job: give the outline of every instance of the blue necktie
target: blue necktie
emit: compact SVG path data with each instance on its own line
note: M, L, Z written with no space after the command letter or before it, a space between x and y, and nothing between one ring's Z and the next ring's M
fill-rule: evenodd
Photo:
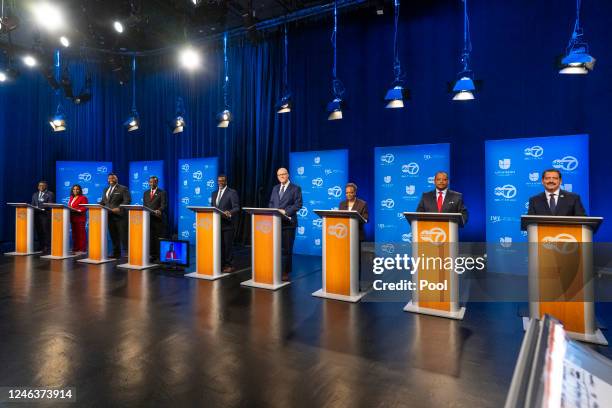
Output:
M555 198L555 194L550 194L549 201L549 206L552 214L555 214L556 207Z

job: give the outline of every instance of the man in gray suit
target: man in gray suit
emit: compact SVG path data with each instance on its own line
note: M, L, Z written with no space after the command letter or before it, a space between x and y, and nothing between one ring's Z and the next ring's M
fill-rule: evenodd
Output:
M467 209L464 205L462 194L448 189L449 180L447 172L440 171L435 174L434 181L436 189L425 193L424 192L416 210L418 212L431 212L454 213L461 213L463 216L464 224L467 223L468 217L468 213Z

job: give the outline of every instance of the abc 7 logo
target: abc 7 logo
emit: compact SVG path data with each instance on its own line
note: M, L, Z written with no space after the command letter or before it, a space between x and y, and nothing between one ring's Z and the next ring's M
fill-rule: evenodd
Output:
M419 172L420 168L418 164L416 162L412 162L402 166L402 172L407 173L411 175L415 175Z
M270 233L272 229L272 225L271 221L265 220L264 221L260 221L256 222L256 230L264 234L268 234Z
M438 227L435 227L429 230L424 230L419 233L419 237L421 242L427 242L436 244L440 244L446 242L447 238L446 232L442 229Z
M380 159L383 163L387 163L389 164L393 163L395 158L393 154L389 153L385 154L383 154L380 158Z
M62 221L63 217L62 211L55 211L53 212L52 213L52 219L55 221Z
M21 210L17 211L17 216L16 214L17 219L23 220L27 219L27 212L20 209Z
M198 227L202 228L206 230L210 230L212 227L212 221L210 218L204 217L202 217L198 219Z
M130 214L130 224L133 225L142 225L142 214L138 212L134 212Z
M89 222L99 222L101 218L101 216L99 212L95 211L96 212L90 212L89 217Z
M566 171L571 171L575 170L578 166L579 162L578 161L574 156L571 156L567 155L569 156L565 156L562 158L553 160L552 164L554 168L560 169Z
M542 156L544 151L543 152L543 147L535 145L537 146L528 147L524 149L524 154L531 157L538 158Z
M547 236L542 239L543 247L548 250L554 251L561 254L570 254L576 252L578 248L579 244L577 240L573 235L565 233L561 233L553 237Z
M517 190L515 186L508 184L505 185L500 187L496 187L494 191L495 196L500 196L506 199L510 199L514 198L517 194Z
M348 229L346 225L339 223L337 224L328 226L327 230L327 234L333 236L334 236L339 239L342 239L346 237L348 233Z

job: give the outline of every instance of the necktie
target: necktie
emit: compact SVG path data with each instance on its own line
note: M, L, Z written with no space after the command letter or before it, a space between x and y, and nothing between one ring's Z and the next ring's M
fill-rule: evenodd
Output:
M437 199L437 204L438 212L441 212L442 207L443 203L443 193L441 190Z
M224 188L222 191L221 189L218 193L216 201L216 206L218 207L222 196L224 191Z
M39 201L42 201L43 199L43 192L40 192L39 195Z
M279 195L282 199L282 197L285 192L286 186L284 185L282 185L280 191Z
M555 194L553 193L554 194L550 194L549 201L549 206L552 214L555 214L556 206L555 198Z
M107 194L106 196L108 200L110 196L111 195L113 190L114 190L114 186L110 188L107 190Z
M154 195L154 190L152 190L150 191L150 195L151 201L153 199Z

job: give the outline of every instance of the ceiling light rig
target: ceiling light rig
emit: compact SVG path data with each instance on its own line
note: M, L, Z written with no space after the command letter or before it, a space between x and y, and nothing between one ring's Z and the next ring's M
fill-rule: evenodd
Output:
M117 20L113 22L113 27L116 32L121 34L122 33L124 32L124 27L122 23L119 21Z
M31 4L31 10L38 25L50 31L55 31L65 26L64 16L61 10L55 5L48 2L40 2Z
M67 127L65 116L63 112L62 100L61 95L61 90L58 86L55 91L58 103L55 115L50 119L49 123L51 127L53 132L58 132L65 131ZM60 53L59 49L55 51L55 81L56 83L60 81Z
M132 105L132 109L129 116L124 123L124 127L126 128L128 132L131 132L139 129L140 124L140 120L139 115L136 108L136 57L137 56L133 55L132 60L132 98L133 96Z
M454 94L452 99L455 101L468 101L474 99L474 93L476 89L473 73L469 68L469 64L472 48L469 21L467 0L462 0L464 4L464 45L461 59L461 63L463 67L462 71L458 73L458 78L454 85L452 90Z
M69 39L65 36L61 36L59 40L61 45L66 48L68 48L70 45L70 43Z
M5 14L4 4L4 0L1 0L0 19L0 33L3 34L9 33L17 28L19 24L19 20L16 16L9 14Z
M171 129L173 134L182 133L186 125L185 118L184 120L185 111L182 97L178 97L176 104L176 115L171 124Z
M224 106L224 110L216 115L217 123L217 128L227 128L232 120L232 115L229 109L228 99L229 85L229 81L227 51L227 40L228 36L226 31L224 34L223 46L224 54L224 81L223 90Z
M588 72L593 70L596 59L589 54L589 49L588 45L583 39L583 29L580 24L581 0L576 0L576 18L573 31L570 40L566 49L566 53L561 62L562 67L559 72L561 74L588 74Z
M277 102L276 107L277 113L281 114L284 113L290 113L293 105L292 100L292 96L288 84L288 35L287 26L285 22L284 29L284 53L283 76L283 91L281 99Z
M333 50L332 86L333 100L327 104L328 120L339 120L343 118L343 109L345 109L345 104L342 98L345 91L344 85L342 83L337 77L337 4L337 0L335 0L333 13L334 19L334 25L331 39Z
M400 61L399 56L398 28L399 22L400 0L394 0L394 61L393 65L394 73L394 81L392 87L387 92L385 96L386 108L396 109L397 108L403 108L405 100L409 99L409 90L404 88Z
M198 69L201 65L201 57L198 51L191 47L187 47L180 52L179 56L179 60L182 67L188 70L192 71Z

